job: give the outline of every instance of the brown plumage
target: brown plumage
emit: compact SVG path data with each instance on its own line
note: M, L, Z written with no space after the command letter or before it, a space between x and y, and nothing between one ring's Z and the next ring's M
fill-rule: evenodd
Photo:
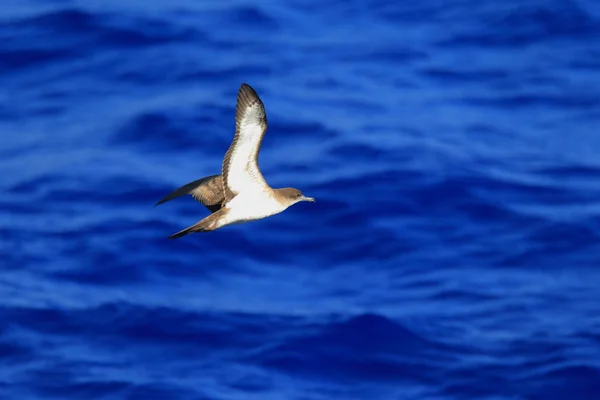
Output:
M159 201L155 206L157 206L165 202L184 195L190 194L195 199L206 207L212 212L218 211L221 207L224 201L224 193L223 180L221 175L212 175L189 183L177 189Z

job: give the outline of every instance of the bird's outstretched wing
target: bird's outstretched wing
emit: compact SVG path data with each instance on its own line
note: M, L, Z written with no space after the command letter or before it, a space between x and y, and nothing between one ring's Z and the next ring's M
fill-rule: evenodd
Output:
M169 194L159 201L156 206L165 202L184 195L190 194L199 202L209 209L213 213L219 210L224 202L225 195L223 187L223 180L222 175L214 175L205 177L189 183L177 189Z
M236 108L236 129L234 138L223 160L222 170L225 200L225 204L242 191L260 190L266 186L264 178L258 167L258 156L264 135L267 129L267 119L263 104L256 92L248 84L242 84L238 93Z

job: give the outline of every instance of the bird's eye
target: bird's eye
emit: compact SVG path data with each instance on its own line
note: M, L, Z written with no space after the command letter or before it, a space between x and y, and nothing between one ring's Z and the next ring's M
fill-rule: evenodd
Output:
M297 195L297 198L300 198L301 196L301 195L299 192Z

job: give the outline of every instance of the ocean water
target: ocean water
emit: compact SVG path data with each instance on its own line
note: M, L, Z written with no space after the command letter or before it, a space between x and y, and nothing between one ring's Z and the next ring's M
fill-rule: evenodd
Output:
M589 0L426 1L229 1L3 0L0 19L0 399L208 399L523 400L600 400L600 3ZM160 198L184 183L220 172L220 162L233 136L236 93L242 81L254 86L265 103L269 125L260 156L261 169L272 187L294 186L318 201L302 203L268 219L169 241L168 236L208 215L190 196L153 207Z

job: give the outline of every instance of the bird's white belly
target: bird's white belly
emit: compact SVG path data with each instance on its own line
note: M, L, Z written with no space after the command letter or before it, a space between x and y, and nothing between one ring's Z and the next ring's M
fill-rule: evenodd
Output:
M255 193L247 193L243 195L239 194L225 206L230 209L227 216L228 224L242 223L264 218L281 212L286 208L265 192L257 192Z

